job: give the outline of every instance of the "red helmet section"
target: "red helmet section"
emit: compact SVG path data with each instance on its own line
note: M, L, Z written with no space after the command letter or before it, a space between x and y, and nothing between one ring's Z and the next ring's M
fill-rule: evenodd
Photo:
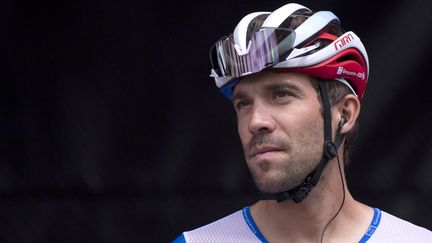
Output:
M348 48L326 60L317 64L311 66L295 68L288 68L274 69L278 72L299 72L307 74L320 79L328 79L343 78L348 81L357 94L360 99L363 97L368 77L367 65L363 56L356 48ZM323 33L316 39L309 43L314 43L318 39L324 39L333 41L337 39L337 37L327 33Z

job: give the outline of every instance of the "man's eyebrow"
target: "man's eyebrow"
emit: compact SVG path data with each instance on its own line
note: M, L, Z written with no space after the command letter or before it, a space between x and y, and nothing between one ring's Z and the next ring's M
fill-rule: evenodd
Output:
M239 100L247 98L247 96L245 92L239 91L237 92L235 92L232 97L232 102L236 102L234 101L241 99Z
M271 83L264 85L264 90L268 92L284 89L288 89L295 94L301 94L303 93L299 87L293 84L289 83Z
M266 92L272 92L283 89L287 89L291 91L294 94L300 95L303 94L303 93L299 87L294 84L288 83L268 83L270 84L266 84L263 86L263 90ZM246 92L240 91L238 91L234 93L231 100L234 102L237 100L247 99L249 97Z

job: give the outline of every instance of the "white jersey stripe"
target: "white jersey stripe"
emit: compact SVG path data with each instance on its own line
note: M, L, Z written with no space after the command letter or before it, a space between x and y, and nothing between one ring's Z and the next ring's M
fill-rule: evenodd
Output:
M250 243L259 242L268 242L260 231L256 225L250 212L250 206L245 208L214 222L191 231L185 232L172 242L177 243L189 242L187 243L202 242L213 242L217 243L238 242ZM359 243L378 243L393 242L416 243L420 242L425 243L432 243L432 232L424 228L420 227L375 208L374 211L374 216L367 230L364 235L359 241Z

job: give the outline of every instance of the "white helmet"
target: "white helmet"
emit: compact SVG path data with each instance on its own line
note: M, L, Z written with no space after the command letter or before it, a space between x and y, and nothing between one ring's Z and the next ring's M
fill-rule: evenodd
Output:
M363 96L369 73L369 63L366 51L359 37L351 31L345 32L341 29L339 19L332 13L328 11L321 11L314 13L309 9L296 3L290 3L272 12L255 12L247 15L240 21L231 35L222 38L214 44L210 51L210 58L212 66L211 75L215 80L217 87L231 100L233 87L238 83L240 78L270 68L276 71L285 72L301 72L320 79L327 80L335 79L345 83L359 98ZM303 16L306 20L293 30L284 26L294 18L299 16ZM265 20L257 29L258 20ZM250 33L252 26L257 31Z

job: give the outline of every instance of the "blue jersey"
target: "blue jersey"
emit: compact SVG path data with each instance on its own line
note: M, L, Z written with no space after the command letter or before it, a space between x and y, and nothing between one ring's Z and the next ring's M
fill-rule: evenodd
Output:
M249 206L245 208L214 222L191 231L185 232L172 242L175 243L181 243L186 242L190 243L197 242L210 242L214 243L221 242L244 242L253 243L268 242L258 228L253 220ZM373 218L367 230L359 242L377 243L390 242L432 243L432 232L424 228L420 227L375 208Z

